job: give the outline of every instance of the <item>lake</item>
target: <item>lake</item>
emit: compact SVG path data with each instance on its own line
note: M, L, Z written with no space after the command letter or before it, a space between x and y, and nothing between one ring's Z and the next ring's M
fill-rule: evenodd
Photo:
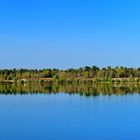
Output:
M62 85L53 86L51 85L47 86L37 85L0 85L0 140L67 140L108 140L125 140L140 139L139 128L140 130L140 102L139 85L135 84L127 85L122 85L118 84L118 85Z

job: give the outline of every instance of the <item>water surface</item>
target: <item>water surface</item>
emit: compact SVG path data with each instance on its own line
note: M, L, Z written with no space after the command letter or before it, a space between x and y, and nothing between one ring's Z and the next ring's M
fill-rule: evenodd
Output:
M52 94L45 94L41 93L31 94L30 93L26 94L22 93L23 94L7 94L1 93L0 98L0 140L41 140L79 140L106 140L104 139L113 140L125 140L140 139L139 128L140 130L140 95L137 93L122 94L116 94L112 93L112 95L100 94L97 96L81 96L81 94L76 93L70 94L66 94L63 92Z

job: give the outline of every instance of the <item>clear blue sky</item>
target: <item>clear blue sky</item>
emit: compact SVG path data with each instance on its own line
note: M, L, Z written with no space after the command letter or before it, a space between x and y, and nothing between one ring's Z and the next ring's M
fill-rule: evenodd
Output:
M88 65L96 65L102 67L110 65L112 66L121 65L131 67L138 67L140 63L140 23L140 0L43 0L0 0L0 68L44 68L49 67L64 68L76 67Z

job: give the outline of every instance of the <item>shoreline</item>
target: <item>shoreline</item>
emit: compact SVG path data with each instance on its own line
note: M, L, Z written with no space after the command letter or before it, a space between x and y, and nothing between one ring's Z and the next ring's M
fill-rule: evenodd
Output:
M84 79L86 78L79 78L81 79L76 78L73 80L66 79L62 80L58 79L56 80L55 78L55 80L52 78L34 78L32 79L26 79L10 80L2 80L1 79L0 84L6 84L21 83L27 83L31 82L36 83L140 83L140 78L132 78L134 79L126 78L113 78L108 80L104 79L92 78Z

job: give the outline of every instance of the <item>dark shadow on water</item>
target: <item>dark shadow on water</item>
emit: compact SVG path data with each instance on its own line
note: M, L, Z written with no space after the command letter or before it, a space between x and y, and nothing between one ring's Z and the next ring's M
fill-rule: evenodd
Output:
M85 95L86 96L97 96L101 94L104 95L113 95L111 94L120 95L131 94L136 93L140 93L140 84L138 83L111 83L109 84L105 83L91 84L87 83L89 84L36 84L31 83L29 84L0 84L0 94L21 94L19 95L26 94L55 94L59 93L74 94L78 94L81 96Z

